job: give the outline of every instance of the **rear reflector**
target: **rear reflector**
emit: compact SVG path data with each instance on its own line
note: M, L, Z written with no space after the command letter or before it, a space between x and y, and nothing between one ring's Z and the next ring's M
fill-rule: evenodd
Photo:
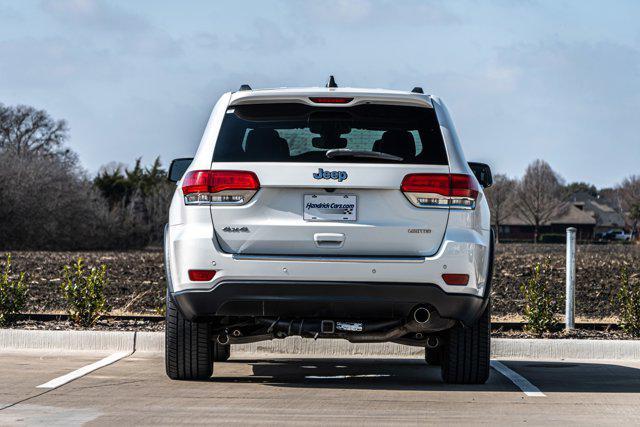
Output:
M201 281L203 282L212 280L216 273L216 271L214 270L190 270L188 271L189 279L192 281Z
M247 203L255 194L260 187L260 183L255 173L247 171L198 170L191 171L186 174L182 184L182 191L184 195L185 204L190 205L211 205L222 204L241 205Z
M443 274L442 277L446 284L451 285L456 285L465 286L467 285L469 280L469 276L466 274Z
M432 208L445 208L474 209L479 192L477 183L474 178L468 175L460 174L409 174L404 177L401 185L401 189L407 198L417 207Z
M345 104L350 102L354 99L352 98L330 97L311 97L309 98L312 102L316 103L323 104Z

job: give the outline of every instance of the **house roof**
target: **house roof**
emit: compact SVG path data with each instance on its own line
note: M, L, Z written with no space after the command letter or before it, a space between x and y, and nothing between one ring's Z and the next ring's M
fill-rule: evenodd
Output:
M596 219L591 213L580 209L573 204L568 202L563 202L557 206L550 220L540 224L544 226L556 224L567 225L596 225ZM501 224L514 226L519 225L532 225L516 213L514 213Z
M554 224L581 225L596 225L597 221L592 213L581 209L570 203L562 203L559 208L557 216L552 217L549 223Z
M559 204L555 210L550 220L540 225L550 225L554 224L571 225L593 225L599 227L607 227L612 228L624 226L625 221L622 215L603 199L597 198L585 192L576 192L568 198L568 201ZM505 225L530 225L527 221L522 219L516 212L502 222Z
M570 197L571 202L575 205L581 205L583 210L592 214L596 220L596 226L601 227L622 227L625 223L624 217L603 199L593 197L593 196L585 192L577 192Z

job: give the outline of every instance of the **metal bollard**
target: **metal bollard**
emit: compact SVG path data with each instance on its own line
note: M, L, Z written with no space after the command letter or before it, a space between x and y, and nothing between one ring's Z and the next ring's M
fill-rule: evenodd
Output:
M576 274L575 263L576 241L576 228L572 227L566 228L566 294L565 317L565 330L575 329L575 280Z

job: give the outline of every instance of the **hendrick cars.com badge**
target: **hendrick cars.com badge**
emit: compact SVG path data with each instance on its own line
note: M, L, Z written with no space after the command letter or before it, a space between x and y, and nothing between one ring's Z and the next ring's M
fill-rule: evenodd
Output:
M304 195L303 217L305 221L355 221L357 218L357 196L353 195Z

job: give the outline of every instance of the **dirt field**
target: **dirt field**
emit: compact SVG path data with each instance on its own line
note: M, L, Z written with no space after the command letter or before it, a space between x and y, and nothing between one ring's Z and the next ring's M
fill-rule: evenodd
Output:
M26 252L17 251L12 253L13 272L22 271L27 272L27 279L30 283L29 312L52 312L64 310L64 302L61 297L60 288L63 265L73 263L78 257L82 257L88 266L107 265L109 284L106 294L108 303L114 313L130 312L155 314L164 304L165 280L162 249L151 250L120 252L107 251L101 252Z
M631 272L635 273L634 279L638 280L637 274L640 267L640 245L630 245L612 244L610 245L578 245L576 256L576 315L585 318L609 318L616 315L615 305L613 299L619 287L619 276L622 265L627 264ZM518 315L522 313L523 300L519 289L520 285L531 273L532 266L537 262L544 262L547 258L551 268L547 277L549 285L553 291L560 312L564 312L565 274L565 255L566 247L562 245L505 244L497 246L495 270L492 294L492 300L495 315Z
M163 305L164 293L164 271L161 249L140 251L120 252L12 252L14 271L25 271L30 285L29 312L45 312L62 311L64 307L59 290L62 266L81 256L91 265L107 264L110 283L107 293L108 301L114 313L129 312L156 314ZM637 274L640 267L640 245L579 245L577 252L577 315L586 318L609 318L616 314L611 299L617 290L620 267L626 262ZM497 247L493 293L493 310L496 318L521 315L522 301L519 285L530 273L532 265L549 257L551 269L548 277L558 301L560 312L563 311L565 247L561 245L504 244Z

